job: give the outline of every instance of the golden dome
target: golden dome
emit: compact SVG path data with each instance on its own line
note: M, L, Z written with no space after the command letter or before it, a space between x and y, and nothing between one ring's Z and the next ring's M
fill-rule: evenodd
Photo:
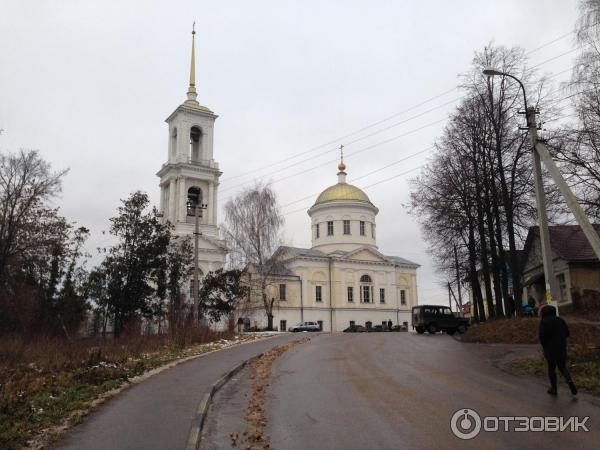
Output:
M346 168L345 163L344 165L343 161L338 165L338 169L340 172L344 172Z
M345 183L339 183L329 187L322 192L318 197L315 203L315 205L327 202L345 200L366 202L371 203L367 195L362 190L355 186Z

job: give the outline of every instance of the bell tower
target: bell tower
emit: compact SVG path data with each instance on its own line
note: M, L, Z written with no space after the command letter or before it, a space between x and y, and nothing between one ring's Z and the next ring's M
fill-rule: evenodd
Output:
M199 264L202 275L223 267L226 252L224 244L220 239L217 223L217 201L219 178L222 173L213 156L213 145L214 123L218 116L208 108L200 104L197 99L195 69L195 29L193 29L189 83L186 100L174 110L166 120L168 127L168 158L156 175L160 178L160 209L164 220L173 223L177 235L194 237L196 221L199 220ZM196 220L196 209L200 217Z

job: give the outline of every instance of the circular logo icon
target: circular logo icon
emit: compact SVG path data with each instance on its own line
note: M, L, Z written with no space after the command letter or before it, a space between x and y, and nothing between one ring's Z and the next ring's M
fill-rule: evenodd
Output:
M481 419L479 415L475 410L466 408L458 410L454 413L451 419L451 429L454 435L459 438L465 440L472 439L478 435L481 429Z

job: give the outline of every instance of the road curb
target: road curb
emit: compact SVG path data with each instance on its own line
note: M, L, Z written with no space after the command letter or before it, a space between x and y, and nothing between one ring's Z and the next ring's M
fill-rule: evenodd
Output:
M262 352L239 364L220 378L212 385L207 393L203 397L196 410L196 413L192 423L187 442L186 450L198 450L200 447L203 427L205 423L208 409L214 396L230 379L247 365L260 357L264 354Z

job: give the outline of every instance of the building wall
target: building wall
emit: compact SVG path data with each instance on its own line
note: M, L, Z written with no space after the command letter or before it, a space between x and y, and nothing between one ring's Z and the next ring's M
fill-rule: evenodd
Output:
M279 320L286 320L288 327L302 321L323 321L323 330L331 331L331 323L333 318L333 331L340 331L347 327L352 319L357 324L364 325L369 320L374 325L390 320L395 324L410 323L410 313L412 306L417 305L416 286L416 269L395 267L389 264L379 264L367 261L333 261L330 285L328 260L318 259L298 259L289 262L287 266L298 278L290 277L270 277L268 291L268 298L274 298L274 326L279 326ZM364 275L370 275L373 297L371 303L361 303L359 290L363 284L359 279ZM254 293L252 303L257 308L251 316L258 326L266 326L267 322L258 293ZM279 300L279 284L286 284L286 301ZM350 286L354 289L354 301L349 303L347 293ZM406 305L401 304L401 290L405 291ZM321 286L321 302L317 301L317 286ZM380 302L380 289L384 289L385 303Z
M582 295L583 290L593 290L600 291L600 266L596 265L589 265L585 266L581 265L571 265L570 272L570 284L571 292L575 291Z

